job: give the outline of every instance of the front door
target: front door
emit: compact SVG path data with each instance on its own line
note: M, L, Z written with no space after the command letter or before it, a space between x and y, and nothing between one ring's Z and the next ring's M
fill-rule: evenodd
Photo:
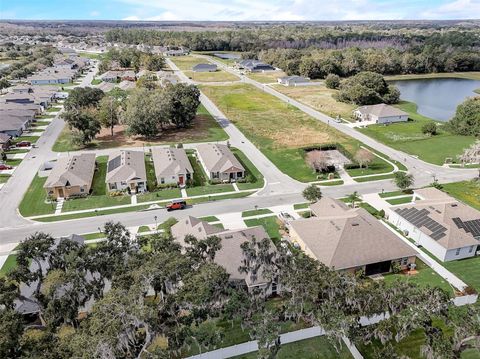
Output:
M182 185L184 184L184 177L183 176L179 176L179 184Z
M63 199L64 195L64 191L63 188L59 188L58 191L58 197L62 197Z
M229 175L230 179L235 179L235 173L231 172Z

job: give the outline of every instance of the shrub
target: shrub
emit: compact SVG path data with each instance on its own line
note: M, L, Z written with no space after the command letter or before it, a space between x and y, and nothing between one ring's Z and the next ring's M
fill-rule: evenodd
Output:
M110 197L114 197L123 196L124 194L124 192L120 191L111 191L110 193L109 191L109 195Z
M338 75L334 74L328 74L325 80L325 84L327 88L334 89L338 89L340 85L340 78Z
M435 122L431 121L429 121L424 124L421 129L423 134L425 134L433 136L437 134L437 125Z

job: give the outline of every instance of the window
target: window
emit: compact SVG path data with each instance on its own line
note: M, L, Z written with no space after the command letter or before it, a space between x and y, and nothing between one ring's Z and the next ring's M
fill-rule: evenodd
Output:
M401 262L401 266L402 265L404 266L408 264L408 257L404 257L406 258L402 258Z
M237 172L237 178L241 178L243 175L243 173L241 172Z
M165 178L162 177L160 180L161 184L164 184L165 182Z
M460 253L461 249L459 248L456 249L456 254L454 255L458 256Z
M469 253L472 253L474 248L474 246L471 246L469 249Z
M212 177L213 178L219 178L219 172L213 172L211 173Z
M127 185L128 184L124 181L122 181L121 184L123 186Z

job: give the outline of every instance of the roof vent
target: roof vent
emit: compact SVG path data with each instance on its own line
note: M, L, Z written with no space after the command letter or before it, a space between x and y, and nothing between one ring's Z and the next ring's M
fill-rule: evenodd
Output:
M358 226L359 226L359 223L352 223L352 225L353 227Z
M458 207L458 205L456 204L451 204L451 207Z
M233 235L229 235L225 236L225 239L232 239L233 237Z

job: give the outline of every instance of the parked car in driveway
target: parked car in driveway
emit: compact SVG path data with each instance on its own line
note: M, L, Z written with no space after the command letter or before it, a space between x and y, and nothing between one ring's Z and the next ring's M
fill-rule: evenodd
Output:
M31 142L29 141L21 141L17 143L16 146L17 147L29 147L31 146Z
M178 210L182 210L186 208L187 206L187 205L186 201L182 200L174 200L166 206L168 212L169 211Z
M13 169L13 167L5 164L0 164L0 170L9 170Z

